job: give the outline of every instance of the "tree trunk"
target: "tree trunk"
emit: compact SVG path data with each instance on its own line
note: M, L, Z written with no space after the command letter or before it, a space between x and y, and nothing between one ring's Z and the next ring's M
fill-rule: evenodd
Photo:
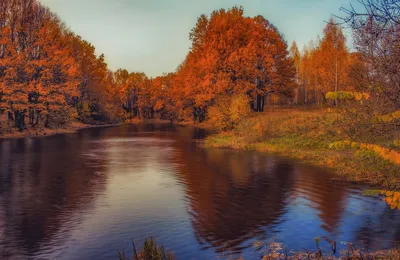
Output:
M47 129L49 126L49 114L46 115L45 123L46 124L44 124Z
M17 110L15 111L14 112L14 124L16 128L18 128L19 131L23 131L23 130L25 127L25 113L18 110Z
M14 117L12 112L8 111L8 120L10 121L14 121Z
M36 127L34 126L38 125L39 121L41 117L39 112L36 112L36 120L34 124L31 126Z
M260 107L260 112L264 112L265 100L265 96L262 96L260 102L261 100L260 104L261 102Z
M21 120L20 125L20 130L21 132L24 128L25 130L25 112L21 112L20 117L20 122Z
M31 125L35 124L34 123L35 110L31 108L29 114L29 124Z
M251 102L250 106L253 111L256 112L263 112L264 110L265 98L266 97L258 94L257 95L255 100Z
M335 70L335 92L339 91L338 90L338 66L337 57L336 55L336 60L335 64L336 62L335 67L336 67ZM337 107L338 105L338 101L336 97L335 102L335 106Z

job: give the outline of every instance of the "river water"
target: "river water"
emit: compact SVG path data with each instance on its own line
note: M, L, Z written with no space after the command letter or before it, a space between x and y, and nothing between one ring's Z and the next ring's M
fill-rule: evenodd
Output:
M150 124L132 125L114 127L87 129L74 134L0 141L0 259L116 259L117 250L132 253L131 241L140 242L146 237L152 236L175 254L177 259L215 259L226 255L243 256L247 259L258 259L259 253L251 246L257 241L282 243L292 250L315 249L314 237L321 237L321 245L328 246L322 237L337 241L338 247L344 248L347 242L369 251L389 248L400 244L400 211L393 211L379 198L362 196L363 186L332 182L332 174L325 170L287 159L267 154L216 149L201 149L196 144L196 139L204 138L205 132L197 128Z

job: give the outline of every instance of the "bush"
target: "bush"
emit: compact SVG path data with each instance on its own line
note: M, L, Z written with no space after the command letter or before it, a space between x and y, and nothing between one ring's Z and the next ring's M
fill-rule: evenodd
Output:
M55 129L63 126L70 122L73 118L75 113L74 114L74 109L73 109L69 107L65 109L60 109L49 111L47 115L42 117L44 120L47 116L47 122L45 122L45 126L52 129Z
M244 118L248 117L251 112L249 102L249 98L245 95L237 95L235 96L222 96L218 98L213 106L209 108L208 113L208 117L209 121L216 129L225 131L226 130L230 130L236 127Z

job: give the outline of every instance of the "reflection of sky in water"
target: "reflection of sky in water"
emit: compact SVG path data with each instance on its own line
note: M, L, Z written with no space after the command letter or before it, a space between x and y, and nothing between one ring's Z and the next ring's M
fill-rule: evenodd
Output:
M314 237L321 237L321 245L327 247L324 236L337 241L339 247L344 247L339 241L348 241L371 250L387 248L400 239L400 212L391 211L380 199L361 196L358 187L330 182L330 174L318 169L276 157L250 152L240 152L225 150L206 150L195 147L192 138L203 133L188 128L180 128L126 125L116 128L82 130L80 134L39 139L0 141L0 257L13 259L24 258L28 255L40 258L77 259L115 259L117 250L131 251L131 240L140 241L151 235L175 253L178 259L207 259L231 252L241 252L246 257L259 256L250 246L257 240L284 242L292 250L315 248Z

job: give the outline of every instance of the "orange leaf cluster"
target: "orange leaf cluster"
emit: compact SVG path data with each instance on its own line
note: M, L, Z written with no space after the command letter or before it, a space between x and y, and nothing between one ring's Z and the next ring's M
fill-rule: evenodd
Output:
M348 91L338 91L334 92L329 92L325 94L326 99L337 100L337 99L342 100L354 100L359 101L363 99L368 100L370 99L370 95L368 93L364 93Z
M370 151L375 153L384 159L394 164L400 165L400 153L394 150L393 150L379 146L379 145L363 143L353 142L349 140L344 140L346 141L340 141L330 144L330 148L339 149L344 149L349 148L361 150Z
M382 190L381 189L380 194L384 196L383 201L384 201L389 205L392 210L396 209L400 210L400 192L392 191Z
M399 110L392 113L387 114L373 117L372 121L375 123L389 123L394 121L395 120L399 120L400 118L400 110Z

